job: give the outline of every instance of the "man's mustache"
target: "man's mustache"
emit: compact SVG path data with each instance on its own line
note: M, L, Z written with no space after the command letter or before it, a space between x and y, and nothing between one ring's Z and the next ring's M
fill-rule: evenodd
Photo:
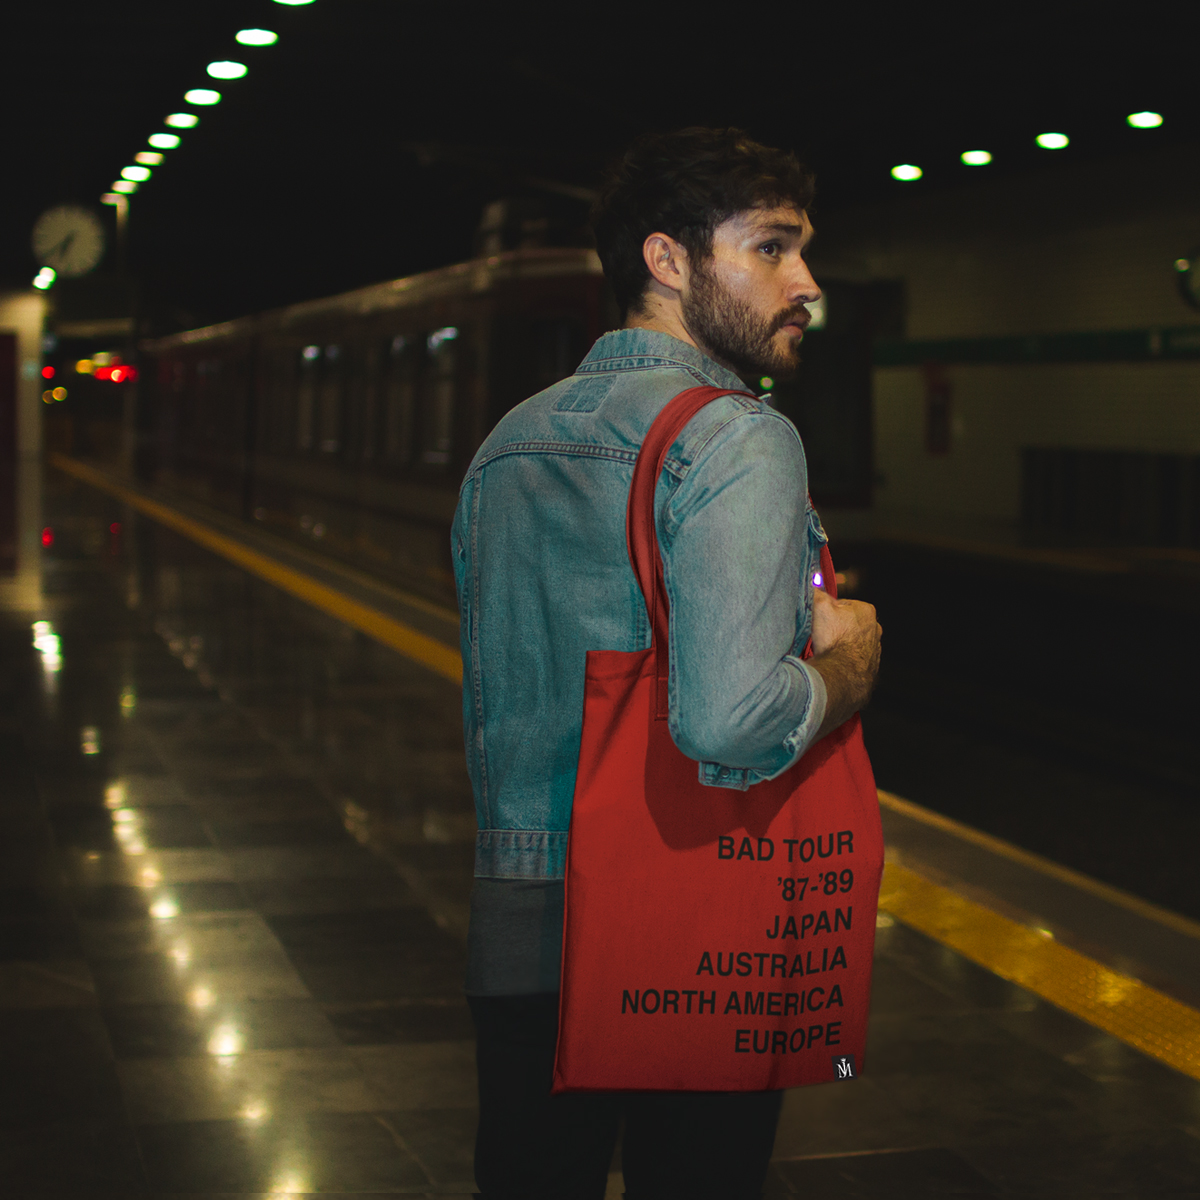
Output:
M791 310L779 316L774 323L774 330L782 329L786 324L796 324L805 330L811 321L811 314L805 306L795 310Z

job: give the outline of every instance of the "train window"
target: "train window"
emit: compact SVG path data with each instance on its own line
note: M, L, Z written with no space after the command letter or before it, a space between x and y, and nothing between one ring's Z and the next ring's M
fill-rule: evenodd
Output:
M335 453L340 449L342 437L343 354L341 345L332 344L325 347L323 368L321 374L317 420L317 444L320 451L329 454Z
M435 331L427 336L428 363L423 413L421 445L421 462L433 466L444 466L449 463L452 444L459 338L458 327L449 326Z
M412 457L416 363L416 347L407 336L397 335L388 343L384 368L385 376L382 392L382 456L391 465L406 465Z
M316 346L307 346L301 352L300 369L296 394L297 398L296 415L296 448L300 450L310 450L314 440L320 348Z
M377 423L376 414L379 377L379 355L377 346L357 344L348 348L347 380L345 393L346 417L344 422L346 457L350 460L368 462L375 456L374 436Z
M282 347L274 351L269 360L269 373L264 436L265 444L272 452L285 454L294 448L295 434L293 407L297 393L297 355L290 348Z

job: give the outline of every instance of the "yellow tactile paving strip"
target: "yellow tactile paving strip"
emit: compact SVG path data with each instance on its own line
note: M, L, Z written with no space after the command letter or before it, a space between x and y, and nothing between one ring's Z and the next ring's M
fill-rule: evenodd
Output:
M1200 1079L1200 1012L1130 977L1121 974L1034 930L988 909L896 863L886 863L880 897L881 909L995 974L1018 985L1192 1078Z
M462 666L459 651L306 575L166 506L123 486L84 464L60 454L51 454L48 459L57 468L120 499L144 514L272 584L353 627L455 683L461 684Z
M990 853L1013 861L1078 890L1088 893L1197 940L1197 953L1200 954L1200 923L1135 896L928 809L880 789L878 795L881 806L904 816L951 835L956 839L982 847Z
M1031 928L1003 916L894 862L885 865L879 908L995 974L1018 985L1190 1077L1200 1079L1200 1012L1134 979L1113 970ZM458 684L463 671L458 650L430 637L168 507L115 482L106 475L62 454L50 455L52 465L114 496L146 515L274 585L372 637ZM996 840L920 809L922 818L985 846ZM1116 891L1058 867L1054 873L1078 886L1082 880L1111 899ZM1163 914L1151 906L1122 895L1122 902L1160 920ZM1005 852L1045 869L1054 865L1005 845ZM918 807L881 792L881 803L905 811ZM1176 917L1180 924L1194 928L1194 923Z

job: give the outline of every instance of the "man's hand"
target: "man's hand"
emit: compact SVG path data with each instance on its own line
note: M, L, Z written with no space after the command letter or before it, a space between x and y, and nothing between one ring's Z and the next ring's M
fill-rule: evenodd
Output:
M817 737L822 737L842 724L865 705L873 689L879 669L881 631L873 605L853 600L833 600L824 590L814 589L812 624L813 657L808 663L821 674L827 689L826 713Z

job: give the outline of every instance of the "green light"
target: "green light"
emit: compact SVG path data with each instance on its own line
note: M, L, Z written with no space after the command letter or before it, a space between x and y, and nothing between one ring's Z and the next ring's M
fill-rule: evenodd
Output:
M192 89L185 93L184 98L187 103L202 106L211 106L220 102L222 96L219 92L207 89Z
M120 193L126 195L131 195L137 191L139 185L135 182L126 179L122 179L114 182L111 186L111 192Z
M759 380L760 388L764 391L770 391L774 386L774 381L772 377L768 376L764 376Z
M962 153L961 158L962 162L967 165L974 166L979 166L986 165L992 162L992 157L991 153L985 150L972 150Z
M278 35L270 30L256 29L243 29L236 34L236 41L240 44L254 46L273 45L278 39Z
M175 113L168 116L165 120L165 124L172 127L179 128L193 128L198 124L199 118L195 114L185 113Z
M209 63L206 68L207 73L214 78L228 80L243 78L247 73L248 69L243 63L227 60L222 60Z
M1134 128L1155 128L1163 125L1163 118L1161 114L1147 111L1129 114L1126 119L1128 125Z
M923 174L921 168L913 164L900 164L893 167L890 173L892 177L900 181L914 181L920 179Z
M148 144L157 149L162 150L177 148L181 140L179 136L167 133L157 133L150 136L148 140Z
M161 153L152 151L143 151L135 155L135 162L149 166L153 166L161 164L164 156Z
M1037 135L1035 141L1041 148L1054 150L1064 148L1069 144L1069 138L1065 134L1054 132L1048 132Z
M1191 270L1191 262L1186 258L1178 258L1174 264L1175 270L1180 273L1185 273Z
M121 174L123 179L140 183L149 179L152 173L149 168L142 166L127 166L122 169Z

